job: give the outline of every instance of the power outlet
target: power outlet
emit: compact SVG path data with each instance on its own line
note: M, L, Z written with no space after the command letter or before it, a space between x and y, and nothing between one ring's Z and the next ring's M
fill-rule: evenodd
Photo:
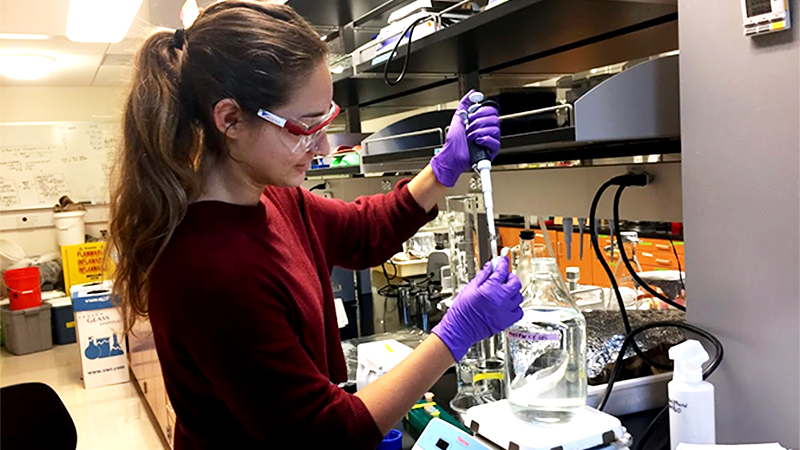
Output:
M17 216L16 221L17 229L33 228L46 225L40 214L33 213L32 214L28 214Z
M330 199L334 198L334 196L332 192L330 191L324 191L320 194L325 198L329 198Z

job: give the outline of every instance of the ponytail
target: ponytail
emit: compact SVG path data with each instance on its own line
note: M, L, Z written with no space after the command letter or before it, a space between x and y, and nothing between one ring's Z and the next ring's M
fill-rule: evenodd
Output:
M147 314L147 287L150 274L158 258L185 214L188 205L198 194L200 183L197 166L201 152L200 132L190 119L181 101L180 86L180 70L182 51L174 45L174 32L163 30L155 33L148 38L136 56L136 74L124 107L122 138L122 150L117 163L111 205L110 243L109 250L116 249L118 257L114 289L120 300L127 331L133 326L136 318Z

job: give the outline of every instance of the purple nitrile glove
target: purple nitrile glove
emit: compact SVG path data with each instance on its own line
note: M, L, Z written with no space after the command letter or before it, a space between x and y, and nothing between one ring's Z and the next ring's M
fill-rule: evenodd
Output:
M461 360L472 345L508 328L524 316L519 304L524 300L521 294L521 283L517 276L509 273L509 260L505 257L500 257L493 271L491 262L487 263L471 282L460 292L440 323L431 330L446 344L456 362Z
M469 116L469 127L465 126L461 111L467 111L472 104L468 96L475 91L471 91L463 97L451 121L450 127L443 147L431 160L431 166L438 181L445 186L453 188L461 174L471 169L468 142L474 142L488 149L493 161L500 149L500 123L497 109L491 106L483 106Z

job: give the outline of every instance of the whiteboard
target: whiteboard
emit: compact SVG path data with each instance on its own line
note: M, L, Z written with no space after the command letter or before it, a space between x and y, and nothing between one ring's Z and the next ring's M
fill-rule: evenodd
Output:
M109 201L109 178L119 143L119 125L113 122L43 122L39 123L12 123L0 124L0 206L4 211L48 207L54 206L62 195L69 195L73 201L103 204Z

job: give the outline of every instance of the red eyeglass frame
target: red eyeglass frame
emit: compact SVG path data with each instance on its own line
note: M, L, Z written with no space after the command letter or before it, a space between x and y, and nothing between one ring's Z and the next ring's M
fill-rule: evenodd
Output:
M284 118L268 111L263 109L259 109L256 114L261 118L281 128L286 129L289 133L300 136L309 136L314 134L326 127L337 117L340 112L340 108L336 103L332 101L330 111L325 115L323 120L316 124L310 126L296 120Z

